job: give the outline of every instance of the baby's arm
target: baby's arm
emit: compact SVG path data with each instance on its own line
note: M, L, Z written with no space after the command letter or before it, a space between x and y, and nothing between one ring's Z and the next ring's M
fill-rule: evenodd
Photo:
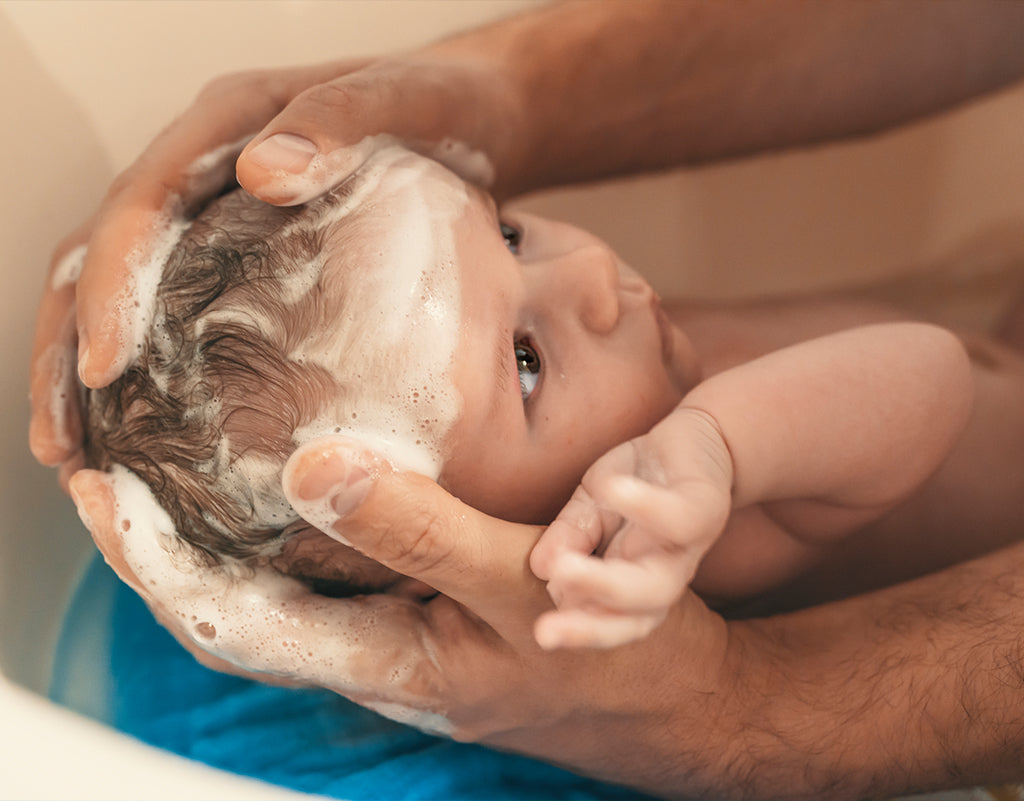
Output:
M802 343L713 376L690 392L675 410L647 434L615 448L595 463L557 520L545 532L530 558L535 573L547 581L557 609L538 620L537 639L545 646L577 645L610 646L640 638L656 626L692 579L699 562L723 530L732 510L758 503L784 529L799 541L822 543L851 531L901 501L937 468L967 421L973 396L970 363L957 337L942 329L912 322L861 327Z

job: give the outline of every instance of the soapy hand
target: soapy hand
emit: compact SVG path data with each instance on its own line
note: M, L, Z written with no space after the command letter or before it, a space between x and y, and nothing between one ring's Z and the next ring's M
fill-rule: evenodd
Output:
M564 647L614 647L645 637L660 624L685 592L701 560L726 525L731 508L732 462L725 440L711 415L681 405L647 434L612 449L589 469L573 496L531 553L531 567L537 576L548 581L548 590L557 608L542 615L534 628L538 643L548 649Z
M532 575L527 561L540 529L496 520L467 507L424 477L399 471L340 437L310 442L291 457L283 481L291 503L334 538L351 543L368 556L439 591L426 601L384 594L337 600L311 594L297 583L265 571L246 581L181 562L159 546L166 521L135 496L130 479L84 470L75 475L71 487L81 513L108 561L148 602L160 620L206 663L220 669L330 688L388 716L459 740L476 741L555 762L592 776L662 793L706 790L706 737L679 737L679 731L699 733L709 705L729 701L735 694L722 683L737 674L727 659L726 624L691 593L672 609L664 627L642 642L611 652L541 650L533 639L532 622L552 606L543 584Z
M240 73L213 80L195 100L112 185L95 217L58 246L50 269L53 277L69 252L75 252L81 268L48 283L39 309L32 366L32 422L30 439L34 455L45 465L78 465L82 431L74 403L69 403L76 359L79 377L89 387L106 386L124 371L134 353L146 300L140 270L153 261L161 233L183 222L237 178L246 189L267 202L290 205L308 201L342 182L378 146L399 140L446 163L468 178L483 183L515 172L504 168L507 146L515 140L504 105L511 102L501 79L489 68L455 59L436 48L378 61L342 61L308 67ZM491 188L500 195L510 188L498 179Z

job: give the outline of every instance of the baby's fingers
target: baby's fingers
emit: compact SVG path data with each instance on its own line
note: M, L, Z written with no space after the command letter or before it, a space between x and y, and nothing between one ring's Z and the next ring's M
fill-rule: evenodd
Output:
M550 526L543 532L530 557L530 566L535 575L543 580L550 580L553 566L562 555L569 553L584 556L595 552L621 524L621 518L600 509L586 489L581 484Z
M644 638L660 624L665 615L624 615L578 610L559 610L543 614L536 622L534 632L537 643L546 650L561 648L599 648L606 649L622 645Z
M652 484L630 476L612 476L593 488L596 501L630 522L630 531L645 533L643 537L630 536L627 530L611 541L604 556L637 560L645 556L652 541L657 540L674 547L693 549L696 558L702 555L726 525L731 508L731 496L728 490L706 482L690 481L667 487Z
M548 590L558 609L598 609L621 614L638 614L659 613L679 599L694 569L665 553L651 553L639 561L580 556L572 553L564 553L554 564Z

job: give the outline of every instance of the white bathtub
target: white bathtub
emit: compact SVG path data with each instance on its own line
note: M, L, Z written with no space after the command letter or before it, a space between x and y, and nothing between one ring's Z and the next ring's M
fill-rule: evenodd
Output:
M267 66L394 50L530 5L530 1L414 2L102 3L0 2L0 226L2 355L0 521L0 798L286 798L293 794L205 768L148 748L45 700L56 635L75 580L92 551L91 542L50 472L35 464L27 450L27 368L35 310L51 246L91 211L110 180L212 75L251 66ZM530 201L534 209L573 219L604 233L634 264L651 272L661 289L720 295L756 289L838 285L886 275L971 249L974 241L997 242L1000 258L1024 241L1024 150L1018 143L1024 125L1024 94L1019 90L951 118L878 142L598 190L566 193ZM879 198L896 199L903 214L876 213ZM842 194L821 183L822 174L852 189ZM748 274L722 273L722 265L749 265Z

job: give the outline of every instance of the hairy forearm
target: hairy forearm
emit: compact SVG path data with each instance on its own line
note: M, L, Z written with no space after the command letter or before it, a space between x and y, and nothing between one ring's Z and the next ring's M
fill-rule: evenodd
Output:
M726 719L733 730L721 740L733 743L721 787L723 793L756 797L856 798L1022 780L1024 769L1024 544L935 575L870 595L773 619L734 624L733 655L737 687Z
M942 109L1004 85L1024 74L1024 4L999 0L777 0L771 2L672 0L582 2L546 7L446 41L439 46L446 54L489 61L511 79L505 141L498 147L499 179L512 192L636 171L650 170L873 132Z
M771 618L709 624L690 596L671 614L666 626L639 647L604 651L598 677L577 665L568 675L549 665L544 675L577 716L574 725L514 732L493 743L566 765L581 772L669 798L802 799L859 799L1024 780L1024 544L947 571L871 594ZM649 660L643 681L636 681L637 658ZM589 703L571 702L581 691Z

